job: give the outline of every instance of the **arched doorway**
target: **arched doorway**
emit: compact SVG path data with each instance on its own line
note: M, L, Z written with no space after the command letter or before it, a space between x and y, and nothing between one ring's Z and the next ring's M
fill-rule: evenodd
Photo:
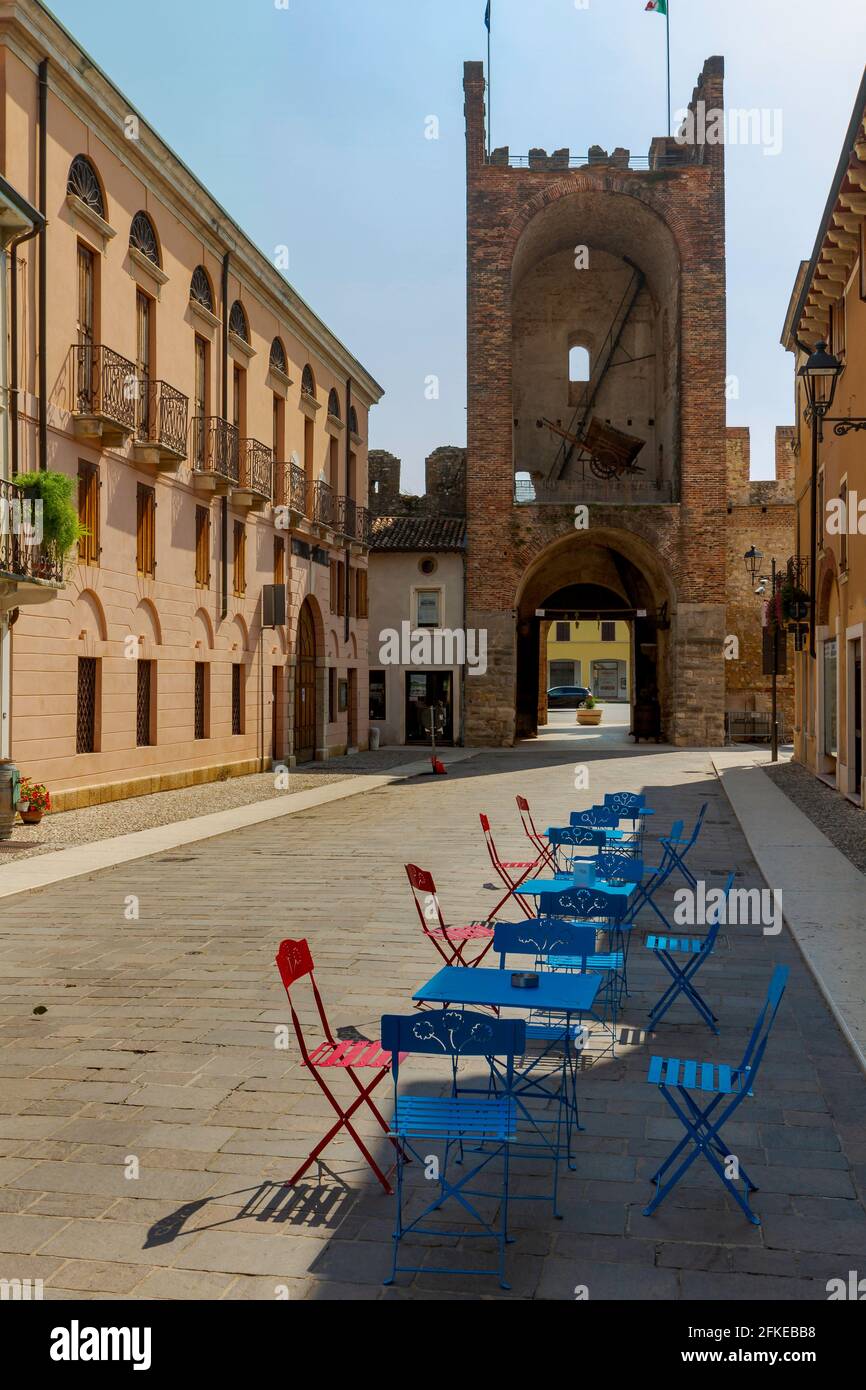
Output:
M533 737L546 717L547 669L543 644L552 623L565 622L575 631L594 636L608 623L627 624L630 637L627 696L630 705L657 706L661 735L667 730L671 708L671 625L676 612L672 586L662 562L638 536L612 528L602 528L555 543L540 554L521 580L516 609L516 737ZM579 682L600 696L590 664Z
M310 603L307 599L302 606L299 615L296 654L294 712L294 742L295 756L298 763L314 759L316 747L316 683L317 659L315 621Z

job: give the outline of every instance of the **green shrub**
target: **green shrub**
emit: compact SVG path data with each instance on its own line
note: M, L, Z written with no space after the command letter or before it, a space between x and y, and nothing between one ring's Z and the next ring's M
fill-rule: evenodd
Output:
M42 501L42 539L46 547L62 559L72 550L86 533L86 529L80 521L77 506L73 499L77 481L72 475L48 470L14 476L13 482L24 489L27 494Z

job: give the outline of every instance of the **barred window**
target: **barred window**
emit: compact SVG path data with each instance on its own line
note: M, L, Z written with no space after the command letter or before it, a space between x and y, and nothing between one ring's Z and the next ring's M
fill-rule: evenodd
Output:
M316 387L314 375L310 365L306 364L303 368L301 386L301 390L303 395L314 397L316 392Z
M97 662L97 658L79 658L77 677L77 729L76 752L80 754L96 751Z
M271 345L269 363L271 368L280 372L284 375L288 375L288 367L286 351L283 342L279 337L275 337Z
M100 217L105 218L105 205L101 184L94 165L86 155L79 154L73 160L70 166L67 183L67 193L76 196Z
M234 663L232 667L232 709L231 713L232 723L232 735L241 735L243 731L243 693L242 664Z
M234 334L244 342L249 344L250 334L246 312L240 301L236 299L231 307L229 319L229 331Z
M328 402L328 415L332 418L337 420L341 419L340 404L338 395L335 389L332 388L329 393Z
M214 299L211 281L207 271L203 266L199 265L195 269L192 276L190 287L190 299L201 305L210 312L214 313Z
M155 265L161 267L161 259L158 241L153 223L147 213L139 211L132 220L129 241L130 248L137 250Z

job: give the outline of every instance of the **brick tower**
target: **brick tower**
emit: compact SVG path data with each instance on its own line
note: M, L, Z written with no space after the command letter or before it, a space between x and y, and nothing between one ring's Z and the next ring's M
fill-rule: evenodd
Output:
M633 699L660 707L662 731L677 745L719 745L723 740L724 698L726 450L724 144L709 143L723 109L723 59L706 61L680 138L656 138L643 159L593 146L584 157L534 150L518 160L504 148L485 155L485 80L481 63L465 64L468 274L467 626L488 630L488 673L467 682L467 742L507 745L537 728L542 613L626 614L633 625Z

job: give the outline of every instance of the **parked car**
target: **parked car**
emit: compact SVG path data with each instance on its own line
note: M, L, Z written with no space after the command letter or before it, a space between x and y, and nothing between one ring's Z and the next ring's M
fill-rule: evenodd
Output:
M577 709L581 702L586 699L590 692L586 687L573 685L552 687L547 691L548 709Z

